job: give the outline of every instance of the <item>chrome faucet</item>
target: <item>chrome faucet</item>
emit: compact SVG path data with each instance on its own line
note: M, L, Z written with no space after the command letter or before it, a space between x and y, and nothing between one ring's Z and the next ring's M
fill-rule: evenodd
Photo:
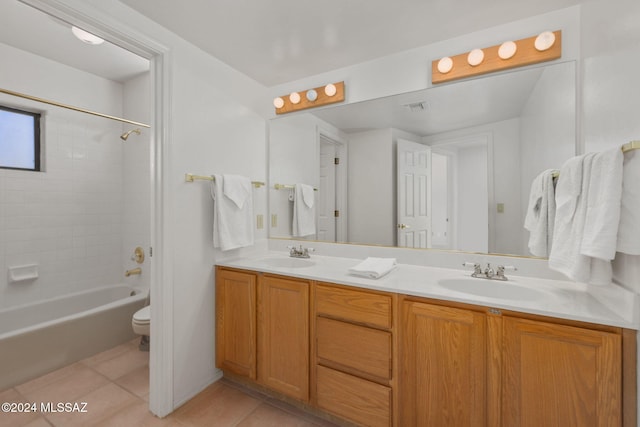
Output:
M478 278L503 281L507 281L509 279L504 275L505 270L516 271L517 268L513 266L505 266L499 265L495 271L488 262L487 266L483 271L479 263L474 263L466 262L462 265L468 267L473 267L474 271L471 275L471 277Z
M303 248L301 244L298 249L294 246L286 246L289 250L290 257L299 258L310 258L310 256L309 252L311 252L315 250L312 248Z

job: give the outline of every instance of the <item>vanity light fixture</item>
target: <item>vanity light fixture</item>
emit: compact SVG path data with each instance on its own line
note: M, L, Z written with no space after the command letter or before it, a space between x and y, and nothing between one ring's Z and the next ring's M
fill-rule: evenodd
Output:
M536 36L514 41L507 41L501 44L481 49L475 49L469 52L432 61L432 83L435 84L503 70L554 60L561 57L561 30L553 32L545 31Z
M344 101L345 97L344 82L337 82L299 92L293 92L287 95L274 98L273 103L275 108L276 114L282 114L309 108L340 102Z
M101 45L105 40L86 31L74 26L73 25L71 29L74 36L83 42L92 45Z

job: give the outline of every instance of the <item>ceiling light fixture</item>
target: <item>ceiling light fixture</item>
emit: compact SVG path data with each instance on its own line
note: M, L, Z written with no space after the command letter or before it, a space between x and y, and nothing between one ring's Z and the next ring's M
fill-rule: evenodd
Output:
M92 45L98 45L103 43L105 40L86 31L72 25L72 32L74 36L83 42Z

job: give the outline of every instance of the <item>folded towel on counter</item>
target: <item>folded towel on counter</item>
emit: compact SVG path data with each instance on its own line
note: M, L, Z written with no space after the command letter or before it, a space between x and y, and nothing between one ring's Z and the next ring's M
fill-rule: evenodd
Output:
M525 219L524 226L530 233L528 245L530 251L533 255L541 257L548 257L551 249L556 207L555 199L554 176L558 171L554 169L548 169L539 174L533 181L530 192L529 201Z
M211 193L214 201L213 232L214 247L225 251L241 247L251 246L254 242L253 225L253 203L251 189L251 183L249 178L229 175L215 175L211 187Z
M621 202L620 221L617 238L617 250L619 252L631 255L640 255L640 150L630 150L623 154L624 159L623 164L623 178Z
M317 234L316 233L315 200L314 188L312 186L305 184L295 184L293 206L293 219L292 224L293 236L298 237L303 237Z
M357 265L349 269L348 272L355 275L377 279L384 276L397 267L397 263L395 258L381 258L369 257Z

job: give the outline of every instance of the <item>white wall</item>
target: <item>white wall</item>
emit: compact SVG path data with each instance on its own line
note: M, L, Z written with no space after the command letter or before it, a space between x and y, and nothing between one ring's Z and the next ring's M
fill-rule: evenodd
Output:
M395 145L392 136L392 129L387 129L350 133L348 145L349 166L348 171L348 202L349 210L348 233L348 242L395 246L396 238L396 231L395 227L396 209Z
M43 173L0 169L0 308L22 304L101 286L122 282L124 272L121 258L123 199L123 145L119 137L122 131L121 123L2 94L0 104L43 112ZM0 87L122 117L122 85L60 64L0 43L0 54L4 65L0 74ZM40 277L32 282L8 283L8 268L26 264L38 264Z

